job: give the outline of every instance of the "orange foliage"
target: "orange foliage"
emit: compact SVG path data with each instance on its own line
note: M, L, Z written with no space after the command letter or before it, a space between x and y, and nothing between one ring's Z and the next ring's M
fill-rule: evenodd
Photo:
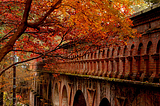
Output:
M70 42L74 42L74 46L78 46L85 42L90 42L84 47L88 48L94 45L103 46L107 44L114 43L118 43L133 37L135 36L136 31L131 28L133 22L129 19L130 13L130 6L134 3L129 0L111 0L113 1L107 0L0 0L0 25L2 28L0 36L1 37L0 60L1 62L4 57L7 54L11 51L16 51L16 55L20 56L22 63L24 59L29 59L23 62L31 60L30 58L36 59L47 56L48 57L58 57L62 58L66 54L63 50L64 45Z

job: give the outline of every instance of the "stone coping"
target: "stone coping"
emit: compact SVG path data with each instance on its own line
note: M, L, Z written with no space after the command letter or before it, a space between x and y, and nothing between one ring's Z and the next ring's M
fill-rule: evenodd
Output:
M84 79L84 77L87 78L97 79L101 80L105 80L109 82L115 82L128 84L137 85L146 86L151 87L160 88L160 83L154 83L146 81L145 82L134 80L136 81L132 80L123 79L115 78L104 77L98 76L89 75L75 74L61 72L57 73L59 72L47 71L36 71L38 72L49 73L53 74L57 74L71 76L83 77Z
M151 87L160 88L160 83L153 83L146 81L147 82L136 81L123 79L115 78L102 77L98 76L86 75L75 74L65 73L59 73L63 75L74 76L83 77L96 79L105 80L109 82L113 82L124 83L128 84L139 85Z

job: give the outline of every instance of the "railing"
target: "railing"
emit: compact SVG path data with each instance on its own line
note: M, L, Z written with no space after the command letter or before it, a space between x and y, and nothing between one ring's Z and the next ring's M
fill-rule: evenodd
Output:
M65 61L67 62L62 62L58 63L60 68L59 69L58 71L61 72L75 74L89 75L106 77L113 78L117 78L130 80L147 81L154 82L158 83L160 78L159 73L160 75L159 64L159 53L152 54L138 55L133 55L125 56L121 55L119 56L115 56L116 53L107 54L107 50L109 50L110 49L105 49L103 50L99 50L104 52L99 52L97 49L97 52L88 54L85 57L73 60ZM96 57L93 57L93 55L96 55Z

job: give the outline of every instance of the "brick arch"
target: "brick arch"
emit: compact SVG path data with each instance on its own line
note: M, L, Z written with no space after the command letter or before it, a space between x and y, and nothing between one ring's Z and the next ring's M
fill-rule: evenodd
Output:
M53 102L54 106L59 106L59 91L58 84L56 83L54 88L53 97Z
M90 57L90 59L93 59L93 52L91 52Z
M73 106L87 106L86 103L86 102L85 98L81 90L78 90L75 95L73 103Z
M160 53L160 40L159 40L157 45L156 52L156 53Z
M142 94L140 94L133 100L132 105L133 106L154 106L152 102L152 100L150 96L152 95L149 95L141 93Z
M140 43L138 47L137 54L140 55L142 54L143 47L143 43Z
M98 52L98 56L96 57L101 58L101 50L99 48Z
M105 58L105 50L103 48L102 53L102 58Z
M65 85L64 84L62 91L62 106L68 106L68 95L67 90Z
M97 53L95 51L93 54L94 59L98 58L96 57Z
M114 55L115 49L113 48L112 47L112 52L111 56L113 59Z
M103 98L100 103L99 106L111 106L111 105L108 100L107 98Z
M143 77L144 77L144 80L146 80L150 77L152 73L151 69L153 62L151 60L151 56L150 55L152 51L151 48L152 50L152 43L150 40L147 45L146 51L146 55L144 55L145 67L146 65L145 69Z
M123 51L123 56L126 56L127 48L126 44Z
M142 58L142 53L144 49L143 43L139 43L138 50L136 51L137 53L136 57L135 55L134 57L136 61L136 66L137 66L135 70L136 70L136 72L134 76L136 80L140 80L140 78L144 70L144 63L143 65L144 62Z
M117 54L118 57L120 54L121 47L118 47Z
M109 58L109 54L110 50L108 47L107 54L107 58Z
M110 70L109 77L112 77L113 75L113 71L115 70L115 66L114 59L113 60L115 50L116 49L112 48L111 58L110 63L111 67L110 65Z
M131 79L133 74L133 65L134 67L133 62L133 54L135 46L133 43L130 48L130 56L128 56L128 59L127 57L129 64L129 68L128 79Z
M152 42L150 40L147 45L146 55L147 54L151 54L152 44Z
M130 56L134 55L133 54L133 53L135 46L133 43L131 46L130 52Z

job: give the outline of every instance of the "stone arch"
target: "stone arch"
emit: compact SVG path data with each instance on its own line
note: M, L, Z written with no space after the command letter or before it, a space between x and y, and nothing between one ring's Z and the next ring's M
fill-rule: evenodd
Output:
M62 106L68 106L68 98L66 86L64 84L62 91Z
M81 90L78 90L75 95L73 103L73 106L86 106L86 102L83 94Z
M54 91L53 96L53 102L54 106L59 106L59 93L58 84L56 82Z
M108 100L107 98L103 98L101 101L99 106L111 106L111 105Z

